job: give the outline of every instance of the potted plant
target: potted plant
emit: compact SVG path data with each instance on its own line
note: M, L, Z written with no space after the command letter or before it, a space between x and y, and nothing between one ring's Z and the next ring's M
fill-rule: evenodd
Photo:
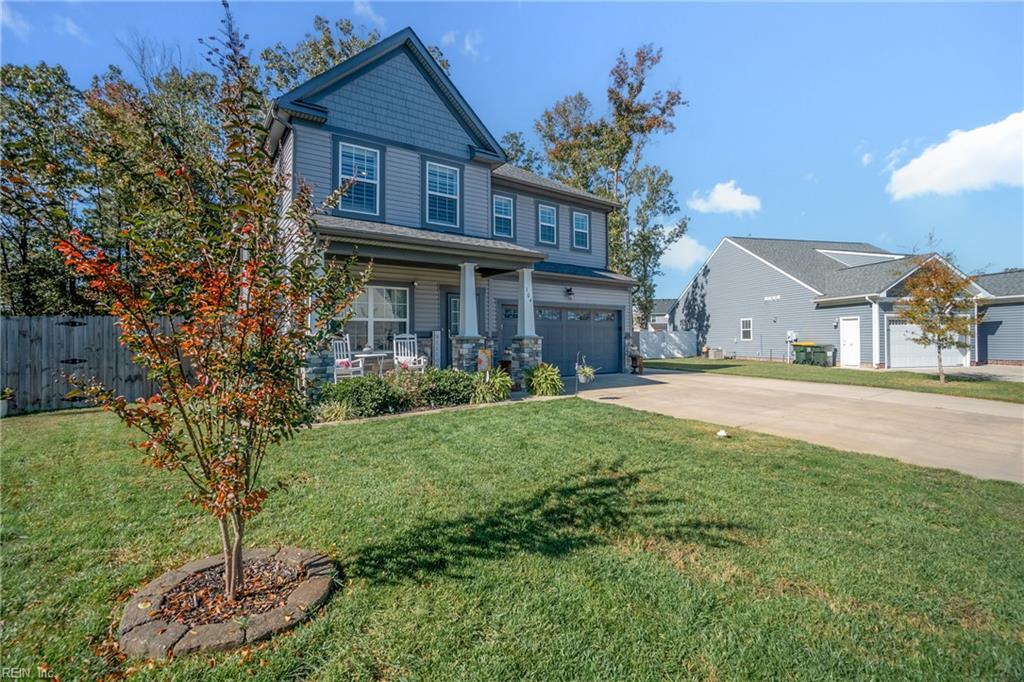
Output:
M577 378L580 384L588 384L594 381L596 374L596 369L584 363L576 365L576 372Z

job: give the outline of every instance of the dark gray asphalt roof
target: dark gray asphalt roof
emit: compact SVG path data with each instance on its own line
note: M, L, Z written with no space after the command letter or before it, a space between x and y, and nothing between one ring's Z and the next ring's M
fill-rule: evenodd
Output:
M634 285L636 281L627 276L607 270L568 264L543 261L537 263L533 266L536 271L542 272L600 279L621 284Z
M658 315L668 314L677 301L677 299L667 299L657 298L653 300L654 305L651 314Z
M871 244L860 242L772 239L744 237L730 237L729 239L795 278L821 292L823 297L878 293L907 273L914 267L914 260L906 256L872 264L849 266L819 252L818 250L832 250L884 254L889 252Z
M461 246L519 256L533 256L539 260L545 257L543 253L507 241L467 236L463 234L400 226L384 223L360 220L329 215L320 215L315 219L318 226L365 238L383 237L392 241L397 239L418 243Z
M1024 295L1024 269L1017 268L997 273L989 273L977 276L976 283L995 296Z
M574 188L557 181L531 172L506 163L494 169L492 175L515 182L532 185L550 191L570 195L612 207L616 206L615 202L595 194Z

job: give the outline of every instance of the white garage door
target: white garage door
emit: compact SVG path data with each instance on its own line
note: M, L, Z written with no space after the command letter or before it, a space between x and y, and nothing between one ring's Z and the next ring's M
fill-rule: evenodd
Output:
M892 368L910 368L937 367L937 354L935 345L923 346L913 341L920 331L918 326L910 324L902 320L890 319L888 325L888 366ZM966 351L956 348L944 349L942 354L943 366L950 367L963 365Z

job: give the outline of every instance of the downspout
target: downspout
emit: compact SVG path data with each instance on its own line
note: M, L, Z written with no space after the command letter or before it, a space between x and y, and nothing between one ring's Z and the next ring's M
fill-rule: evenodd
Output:
M880 365L880 340L879 317L879 309L878 294L873 297L870 295L864 297L871 305L872 349L872 365L874 369L878 369Z

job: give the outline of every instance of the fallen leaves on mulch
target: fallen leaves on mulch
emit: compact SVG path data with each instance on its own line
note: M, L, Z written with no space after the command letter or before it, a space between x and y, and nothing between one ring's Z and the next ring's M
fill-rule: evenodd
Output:
M224 591L222 565L191 575L167 594L164 602L156 617L190 626L218 623L262 613L284 605L289 595L305 577L305 571L290 564L272 560L256 560L244 562L244 586L242 596L234 601L227 601Z

